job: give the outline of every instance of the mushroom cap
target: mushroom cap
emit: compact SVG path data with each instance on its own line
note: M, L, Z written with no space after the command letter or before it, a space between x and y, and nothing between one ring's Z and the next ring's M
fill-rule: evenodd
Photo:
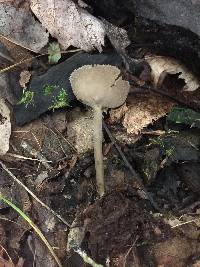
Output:
M104 108L114 108L119 106L123 104L127 97L129 90L130 86L128 81L123 80L120 74L120 70L115 66L107 65L85 65L75 70L74 70L70 77L71 86L74 93L78 100L92 107L97 106Z

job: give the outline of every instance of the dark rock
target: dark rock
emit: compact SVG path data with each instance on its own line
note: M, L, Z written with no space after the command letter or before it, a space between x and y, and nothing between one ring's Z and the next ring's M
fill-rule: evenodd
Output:
M200 2L196 0L182 0L178 1L174 0L165 1L161 0L126 0L122 1L118 0L104 0L100 1L96 0L84 0L92 6L94 15L99 16L120 27L123 27L128 30L129 37L132 43L128 49L128 55L134 58L136 56L134 52L138 48L144 48L144 53L147 48L150 52L173 57L180 60L180 61L188 66L192 71L198 75L200 74L200 23L199 16L200 6Z
M189 162L187 163L183 163L178 166L177 170L180 177L185 183L188 187L188 188L194 192L200 192L200 164L198 163Z
M14 108L14 113L17 125L22 125L35 119L45 112L49 110L50 106L52 106L54 100L61 88L64 88L67 92L68 96L69 106L73 104L75 100L75 97L72 91L69 79L70 76L73 71L74 70L84 65L89 64L104 64L121 65L122 61L120 57L116 54L96 54L92 55L87 53L80 53L71 57L65 61L57 65L52 67L44 74L38 77L34 78L30 81L29 90L34 91L34 104L29 104L26 108L24 104L16 105ZM50 85L55 87L51 95L47 96L44 96L44 85Z
M170 0L166 1L160 0L137 0L131 2L136 2L135 6L136 10L136 15L158 22L158 23L171 25L178 26L191 31L199 36L200 36L200 22L199 18L200 8L200 2L196 0Z

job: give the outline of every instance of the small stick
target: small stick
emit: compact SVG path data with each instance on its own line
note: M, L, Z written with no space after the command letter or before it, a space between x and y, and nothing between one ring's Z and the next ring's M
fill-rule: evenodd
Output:
M5 171L9 174L11 178L26 190L34 199L44 207L55 216L66 225L69 227L71 227L70 224L57 213L48 206L37 197L32 191L17 178L3 163L3 162L0 161L0 164Z
M7 156L13 157L23 160L37 161L41 162L52 163L52 161L38 159L36 158L25 157L21 155L10 153L6 153Z
M74 251L80 255L84 261L84 262L89 264L93 267L103 267L103 265L97 263L91 258L87 255L85 251L81 250L78 246L77 248L74 248Z
M122 158L125 164L128 168L133 176L139 183L140 187L141 185L142 187L143 188L138 190L143 191L151 203L154 208L159 211L161 211L160 209L154 201L153 199L148 192L144 186L143 183L142 179L139 177L127 159L125 155L122 151L120 147L116 142L110 131L107 126L105 122L103 120L103 126L110 139L115 146L118 152Z
M171 226L171 228L175 228L188 224L195 222L194 223L197 221L198 223L199 219L200 218L198 218L184 222L181 222L173 226Z
M26 141L22 141L21 143L21 147L27 151L28 153L36 158L42 163L45 168L50 170L51 168L52 170L52 166L48 163L48 161L41 153L30 146L31 145L26 142Z

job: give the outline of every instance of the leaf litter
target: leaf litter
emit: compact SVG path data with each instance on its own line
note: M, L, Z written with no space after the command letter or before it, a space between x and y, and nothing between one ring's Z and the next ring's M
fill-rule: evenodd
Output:
M69 46L73 46L88 51L95 49L102 51L102 47L104 43L105 30L102 22L98 19L93 16L84 9L76 4L70 0L56 0L58 1L50 0L31 0L31 9L40 21L44 27L48 30L51 35L56 38L61 46L66 50Z
M16 8L12 5L8 3L0 3L0 34L4 36L13 42L32 51L38 52L48 43L48 39L49 35L46 31L44 27L42 27L40 23L36 21L30 11L24 8Z
M107 186L108 194L101 199L97 201L94 185L94 164L86 141L89 136L89 145L93 143L90 137L91 123L85 124L86 112L82 110L82 106L78 111L78 116L73 118L75 112L73 98L69 95L70 107L62 120L62 133L58 133L51 123L53 115L49 112L43 117L39 119L39 125L29 124L25 127L19 127L16 134L18 144L11 138L10 155L25 154L31 152L22 148L21 141L32 144L31 148L36 152L32 157L37 157L44 154L47 160L51 161L51 172L46 165L26 157L16 160L12 171L47 202L72 222L76 217L84 228L80 235L79 223L75 227L75 236L79 235L75 245L73 249L83 256L85 250L95 261L113 266L128 266L128 262L137 266L154 266L155 261L158 266L182 266L190 259L199 253L197 240L193 238L188 239L186 234L173 231L170 227L170 218L164 222L156 218L156 214L151 209L147 200L139 197L135 188L134 177L127 173L122 160L113 148L115 141L109 142L105 134L105 147L110 147L104 155L104 162L108 181ZM197 127L198 112L194 113L186 109L172 111L175 102L157 94L132 92L121 108L109 112L104 115L116 131L124 127L129 135L138 136L128 143L126 135L122 146L122 150L135 169L138 177L144 178L149 170L149 179L145 184L162 209L164 218L166 210L182 216L183 220L175 219L177 223L188 222L188 226L191 230L190 223L198 218L188 215L196 212L195 207L188 209L188 213L182 214L180 210L188 207L186 203L198 200L196 193L199 192L198 174L199 166L198 154L199 141L178 141L179 138L167 137L149 138L148 131L155 128L151 134L155 133L157 128L163 132L167 131L169 126L173 129L182 131L182 127L188 127L191 133L190 127ZM49 52L50 63L57 63L61 56L59 46L65 49L72 45L87 51L96 49L102 51L105 33L128 69L122 69L122 74L129 69L130 58L127 54L127 46L131 43L125 30L89 14L89 8L83 1L48 1L48 8L46 12L47 1L37 1L31 0L31 8L35 15L52 36L58 40L58 44ZM180 91L181 95L187 90L191 98L190 93L198 91L199 83L193 74L179 62L163 56L154 56L151 62L146 59L152 70L152 81L155 87L160 87L167 76L174 75L185 83ZM55 217L48 215L29 198L21 201L25 211L27 203L33 205L29 208L30 216L36 220L47 237L52 241L60 258L64 261L66 255L67 233L66 229L56 222ZM56 266L48 254L44 257L47 253L36 238L31 233L32 243L29 247L32 253L30 264L36 259L37 264L45 266ZM45 83L46 68L40 76L34 90L45 89L45 103L54 90L55 84ZM55 103L54 108L61 108L68 104L63 86L60 86L61 94L58 98L54 97ZM20 81L22 89L31 89L28 85L30 77L28 72L24 71L20 74L25 76ZM26 240L26 236L19 236L17 251L25 249L20 241ZM71 139L77 150L70 149L63 146ZM67 264L73 267L70 251L67 251ZM45 174L39 187L35 186L40 177ZM75 240L72 227L72 236L68 236L68 242ZM22 112L33 113L33 109L28 107ZM85 150L77 156L77 151L82 146ZM36 135L40 127L43 134ZM148 127L144 138L143 130ZM49 223L45 230L44 221ZM63 72L66 79L66 65ZM85 63L80 59L83 65L88 64L87 59ZM61 80L58 69L56 75ZM72 64L69 59L65 65ZM8 162L12 168L13 160ZM55 75L53 70L48 76ZM146 81L141 81L140 85L144 85ZM142 167L140 158L144 158ZM164 120L167 113L169 120ZM90 57L86 52L84 58ZM75 66L67 72L74 71ZM100 60L102 65L104 54ZM69 163L75 158L74 164ZM47 127L50 134L46 134ZM181 225L176 227L180 230ZM53 145L55 138L57 142Z
M171 74L178 74L178 79L182 79L185 81L185 85L183 86L183 90L186 91L193 91L197 90L200 86L200 84L198 78L185 66L177 60L176 59L162 56L151 55L147 55L146 57L145 55L145 60L147 61L151 68L152 73L151 74L153 82L155 86L156 87L160 86L166 75Z

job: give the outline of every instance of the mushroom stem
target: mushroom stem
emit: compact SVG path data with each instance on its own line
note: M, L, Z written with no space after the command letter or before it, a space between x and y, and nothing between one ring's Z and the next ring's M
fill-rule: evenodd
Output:
M104 196L103 195L105 191L104 180L104 171L103 162L102 143L103 139L102 126L102 111L101 106L94 105L96 106L93 107L94 113L94 134L93 138L94 144L94 151L95 163L96 175L97 189L100 196Z

